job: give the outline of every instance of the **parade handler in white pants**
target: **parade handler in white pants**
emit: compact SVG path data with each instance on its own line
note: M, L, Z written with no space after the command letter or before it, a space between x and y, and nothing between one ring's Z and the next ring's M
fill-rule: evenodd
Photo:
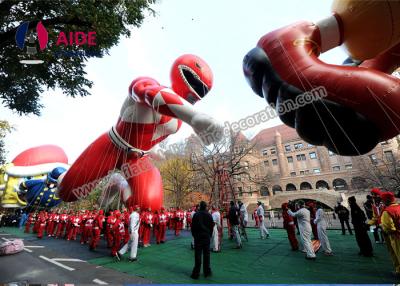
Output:
M129 220L129 226L130 240L122 247L118 253L120 257L127 252L129 246L130 244L131 249L129 261L132 262L137 261L137 252L139 236L138 232L140 224L140 217L139 213L140 211L140 207L135 205L134 210L130 215Z
M300 234L304 249L306 253L306 259L313 260L317 259L312 246L311 239L312 230L310 220L310 211L305 208L305 204L303 200L298 202L300 209L295 212L292 212L289 208L288 213L288 214L292 216L297 218Z
M212 208L212 213L211 213L213 220L214 224L211 242L213 252L220 252L221 250L221 241L222 235L221 237L222 232L221 223L221 216L219 211L214 205Z
M325 218L325 214L322 208L321 204L318 203L317 206L316 218L314 219L314 223L317 225L318 237L320 241L322 249L323 249L325 255L332 256L333 254L331 249L329 240L327 234L327 222Z
M261 239L264 239L269 237L269 233L267 228L265 224L264 213L265 212L261 202L259 200L257 204L258 206L257 211L257 215L259 219L259 221L260 227L259 225Z

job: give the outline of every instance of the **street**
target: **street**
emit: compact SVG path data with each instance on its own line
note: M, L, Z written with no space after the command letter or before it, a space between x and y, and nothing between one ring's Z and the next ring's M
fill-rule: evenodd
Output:
M31 236L24 237L25 250L15 255L0 256L0 283L23 282L33 284L37 283L42 284L46 283L63 284L97 284L101 285L112 284L125 284L129 283L138 284L148 284L152 282L142 278L130 275L107 268L91 264L85 261L89 259L105 256L108 251L102 244L97 252L91 252L84 246L75 241L68 241L61 239L46 239L40 240ZM0 240L3 242L15 238L15 236L0 229Z

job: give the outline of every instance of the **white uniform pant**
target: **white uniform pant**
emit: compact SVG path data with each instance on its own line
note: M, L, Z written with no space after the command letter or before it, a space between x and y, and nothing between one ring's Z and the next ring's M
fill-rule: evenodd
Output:
M318 237L320 241L321 245L321 246L324 252L330 253L332 252L326 230L326 225L317 224Z
M263 240L268 234L269 236L269 233L264 221L265 220L260 220L260 225L259 227L260 231L260 235Z
M126 253L129 247L131 248L130 257L132 259L136 258L137 257L138 239L139 236L137 230L136 232L132 232L130 235L130 240L120 249L119 253L123 255L124 254Z
M238 225L233 225L231 226L232 230L231 230L237 244L237 246L239 246L243 243L241 243L241 239L238 228Z
M311 241L311 235L312 231L310 227L310 229L299 228L301 240L303 245L304 249L306 252L307 257L316 257L315 253L314 253Z
M219 247L219 236L218 229L217 225L214 225L212 236L211 242L212 248L214 251L218 251L220 250Z

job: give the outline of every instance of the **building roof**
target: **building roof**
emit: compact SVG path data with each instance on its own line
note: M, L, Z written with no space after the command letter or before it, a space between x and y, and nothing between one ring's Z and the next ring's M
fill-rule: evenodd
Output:
M251 139L251 142L257 144L257 146L261 147L273 145L275 144L275 135L278 131L281 136L282 142L285 142L297 139L301 139L300 138L295 129L282 124L277 126L261 130L260 132Z

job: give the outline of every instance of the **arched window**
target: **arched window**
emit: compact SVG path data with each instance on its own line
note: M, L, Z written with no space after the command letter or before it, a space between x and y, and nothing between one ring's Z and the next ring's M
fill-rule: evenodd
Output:
M260 195L263 196L269 196L269 192L268 187L264 186L262 186L260 190Z
M344 190L348 190L348 186L345 180L341 178L337 178L333 180L333 186L334 190L339 191Z
M306 182L302 182L300 185L300 190L308 190L312 189L312 187L310 183Z
M296 186L293 184L290 183L286 185L286 191L296 191Z
M316 182L316 187L317 191L319 189L329 189L329 186L327 182L323 180L320 180Z
M273 194L276 194L276 192L282 192L282 190L281 186L277 185L274 185L272 188Z

